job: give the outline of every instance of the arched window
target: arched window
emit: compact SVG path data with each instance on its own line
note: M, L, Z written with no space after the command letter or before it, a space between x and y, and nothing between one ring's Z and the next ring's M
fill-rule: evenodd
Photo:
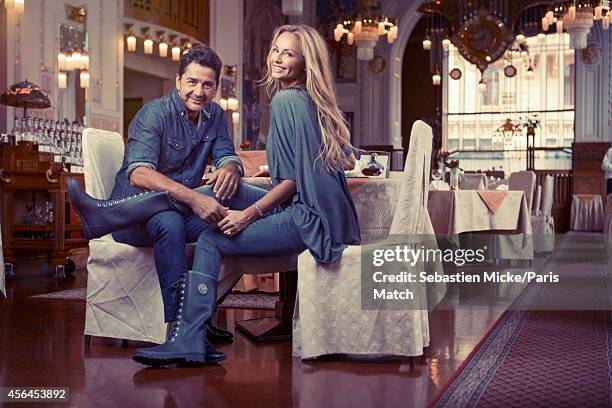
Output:
M451 46L445 60L447 72L455 68L462 70L461 78L442 81L446 98L443 114L443 147L449 150L460 150L454 157L462 159L462 168L469 170L484 170L502 167L507 173L526 169L526 127L520 126L529 117L533 119L536 115L539 121L534 138L535 147L536 169L571 169L571 156L568 148L573 140L574 106L574 52L569 46L569 34L548 34L544 38L532 37L525 38L528 53L513 54L494 62L482 73L460 55L456 47ZM510 118L515 131L511 133L498 131Z

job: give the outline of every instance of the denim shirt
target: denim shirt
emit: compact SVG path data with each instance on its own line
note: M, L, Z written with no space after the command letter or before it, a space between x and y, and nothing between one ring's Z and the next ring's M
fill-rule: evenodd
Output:
M122 165L115 178L115 184L110 198L116 198L142 191L142 189L131 185L129 179L131 172L137 167L143 166L153 169L179 183L191 188L199 187L209 156L214 166L218 168L231 161L235 162L242 168L241 162L236 154L233 142L229 136L223 110L218 104L211 102L200 114L199 124L195 129L189 120L187 111L179 97L177 91L173 90L171 94L145 104L137 113L129 125L127 142Z

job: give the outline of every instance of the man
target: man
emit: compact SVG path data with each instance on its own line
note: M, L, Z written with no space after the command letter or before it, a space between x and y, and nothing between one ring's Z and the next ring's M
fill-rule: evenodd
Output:
M150 102L141 108L129 125L127 143L122 166L116 176L111 199L123 197L146 190L167 191L174 200L184 207L184 211L162 211L151 217L144 225L112 233L116 241L137 246L152 246L163 299L165 322L174 321L178 303L174 292L180 277L188 271L188 262L185 252L185 242L196 242L200 233L211 224L221 221L227 214L226 208L218 202L232 198L239 186L242 166L227 131L227 126L222 109L216 104L211 102L217 91L222 64L217 54L207 47L194 47L182 56L176 78L176 88L169 95ZM202 194L191 190L199 185L209 158L217 169L207 183L211 187L215 197ZM208 336L229 340L233 339L231 333L215 328L208 322ZM216 352L211 349L207 354Z

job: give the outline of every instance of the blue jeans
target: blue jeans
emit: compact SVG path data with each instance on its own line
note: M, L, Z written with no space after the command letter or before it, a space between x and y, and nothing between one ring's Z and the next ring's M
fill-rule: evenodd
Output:
M223 257L234 256L251 256L256 257L285 256L299 253L307 248L301 237L292 217L289 211L278 206L273 212L253 222L233 237L228 237L217 229L210 228L202 231L198 239L193 263L192 270L205 273L218 279Z
M164 308L164 317L166 322L174 320L176 308L176 302L173 298L173 285L179 280L180 276L188 271L188 260L186 254L186 243L196 242L203 231L209 230L208 224L196 215L189 211L183 214L177 211L163 211L150 218L146 223L124 230L113 233L115 241L137 246L153 246L155 264L160 284ZM252 186L242 184L233 198L222 203L232 209L239 210L245 209L265 195L268 191ZM194 190L202 193L214 197L211 186L203 186ZM199 252L197 248L195 258L200 259Z

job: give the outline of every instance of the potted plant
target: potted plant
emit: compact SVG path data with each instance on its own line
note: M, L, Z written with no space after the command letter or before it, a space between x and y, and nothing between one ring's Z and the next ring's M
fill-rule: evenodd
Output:
M247 139L248 140L243 141L239 146L241 150L246 151L250 150L252 145L251 141Z
M528 115L530 116L520 117L522 126L527 130L527 136L534 136L536 127L539 127L540 123L539 117L536 115Z

